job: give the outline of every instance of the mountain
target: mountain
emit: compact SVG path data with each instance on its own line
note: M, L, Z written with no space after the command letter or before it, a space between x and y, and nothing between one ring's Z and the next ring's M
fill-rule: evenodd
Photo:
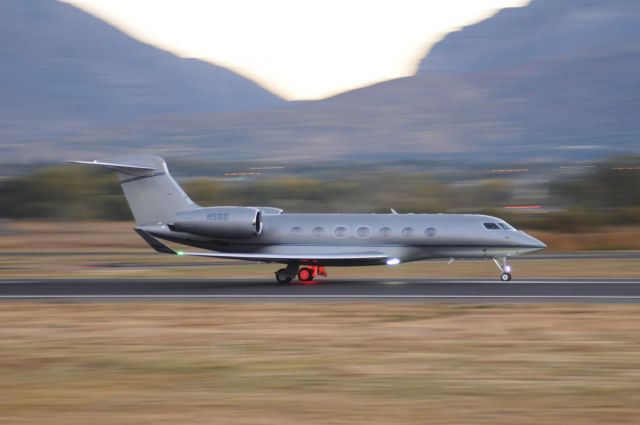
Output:
M339 158L355 159L446 159L452 161L488 160L509 165L514 162L592 159L618 153L637 152L640 147L640 28L640 1L534 0L525 8L503 10L492 18L445 37L424 59L417 75L386 82L345 93L322 101L288 103L289 107L194 113L176 113L159 117L150 115L123 124L102 126L71 135L49 130L43 135L25 134L24 125L13 133L0 126L3 143L0 155L23 159L73 157L100 157L116 151L156 153L171 157L196 157L204 159L271 159L301 162Z
M242 113L205 114L188 118L174 117L161 121L153 120L130 127L125 132L135 146L156 147L161 139L178 155L188 155L190 150L230 158L283 158L302 161L318 158L446 158L456 160L490 160L504 162L591 159L613 154L637 151L640 147L640 61L640 2L568 0L534 0L527 8L504 10L492 18L447 37L423 60L424 70L414 76L386 82L345 93L323 101L298 104L285 110ZM116 134L109 133L100 140L113 140Z
M188 118L174 117L137 123L122 131L134 146L156 149L178 155L193 155L232 158L276 158L305 161L336 158L392 158L397 159L418 158L501 161L508 164L525 160L541 161L597 158L618 153L636 152L640 146L640 124L637 118L640 108L640 82L634 69L640 70L640 44L601 51L590 51L574 57L550 60L488 74L468 75L421 75L390 81L344 94L321 102L310 102L285 109L243 113L204 114ZM108 132L99 139L106 143L118 136Z
M419 65L419 73L440 74L467 74L511 68L546 60L575 56L587 51L610 48L623 44L636 43L640 38L640 6L636 0L533 0L527 7L503 9L492 18L449 34L429 52Z
M50 0L27 1L21 0L0 0L0 122L18 132L20 127L61 127L61 121L68 128L81 127L88 122L109 123L167 114L188 114L201 112L249 110L279 106L285 102L251 81L223 68L198 60L180 58L170 53L137 41L104 22L70 5Z
M265 133L260 146L266 147L269 134L278 134L279 140L273 142L276 147L298 139L299 151L315 155L398 157L413 158L417 156L468 160L479 159L502 161L589 159L640 150L640 123L637 118L640 113L640 2L627 0L594 1L590 0L533 0L528 7L503 10L494 17L449 35L426 56L417 75L383 83L339 95L318 105L309 105L288 120L296 123L295 129L273 129ZM304 130L317 129L312 133Z

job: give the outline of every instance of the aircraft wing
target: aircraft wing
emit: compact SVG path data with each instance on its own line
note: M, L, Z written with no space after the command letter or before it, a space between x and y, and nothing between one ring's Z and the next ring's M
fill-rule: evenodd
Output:
M374 262L378 260L385 260L390 256L377 252L362 252L331 254L274 254L252 253L223 253L213 252L209 253L203 252L188 252L176 251L176 255L207 257L233 259L266 262L284 262L289 261L312 262L315 260L320 261L343 262L364 262L362 263Z
M135 231L153 248L158 252L172 254L180 256L192 256L242 260L262 262L276 262L285 263L290 261L309 262L317 261L330 262L336 264L344 263L344 265L358 263L367 264L381 262L389 258L388 254L372 251L365 251L349 253L323 254L279 254L257 253L232 253L210 252L190 252L176 251L166 245L146 231L136 228Z

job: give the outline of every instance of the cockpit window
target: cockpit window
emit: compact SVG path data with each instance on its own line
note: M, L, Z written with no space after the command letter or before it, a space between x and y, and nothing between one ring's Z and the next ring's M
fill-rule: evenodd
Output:
M505 223L501 223L503 222L497 224L503 229L506 230L513 230L515 229L511 226Z
M483 224L486 229L495 230L499 230L500 228L497 223L493 223L489 222L491 223L483 223Z

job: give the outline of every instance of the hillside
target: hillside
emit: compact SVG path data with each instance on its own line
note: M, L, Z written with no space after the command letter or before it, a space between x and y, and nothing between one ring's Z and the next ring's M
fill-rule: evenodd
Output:
M184 59L133 39L106 23L70 5L50 0L38 1L0 0L0 119L6 132L8 126L19 132L20 126L44 127L52 125L59 129L61 120L71 129L91 123L127 121L156 115L238 110L251 110L282 105L283 101L251 81L223 68L198 60Z
M423 61L420 72L415 76L386 82L346 93L322 101L289 103L287 108L265 108L249 111L235 110L195 113L177 111L159 116L150 115L118 125L104 125L71 134L48 130L45 135L28 135L22 139L9 133L0 154L24 160L78 156L98 157L115 151L152 152L171 157L198 157L204 159L275 159L285 161L310 161L340 158L353 159L445 159L455 161L491 160L510 164L516 161L541 161L590 159L618 153L636 152L640 146L640 125L637 119L640 106L640 3L620 0L601 2L586 0L534 0L527 8L503 10L494 17L446 37Z
M586 50L574 55L544 60L484 73L443 75L429 73L391 81L343 94L321 102L308 102L283 110L241 113L204 114L186 118L177 116L137 123L118 133L110 131L100 137L105 143L123 133L140 149L159 148L158 141L164 141L161 151L184 157L198 152L217 157L238 158L281 158L291 160L306 160L340 158L437 158L453 160L489 160L509 163L525 160L539 161L592 159L619 153L636 152L640 146L640 125L637 118L640 107L639 87L640 44L631 43L614 47Z
M420 64L419 73L440 74L472 74L485 71L494 71L531 64L536 62L575 56L587 51L610 48L640 41L640 4L634 0L609 0L605 1L591 0L533 0L527 7L503 9L494 17L450 34L432 49Z

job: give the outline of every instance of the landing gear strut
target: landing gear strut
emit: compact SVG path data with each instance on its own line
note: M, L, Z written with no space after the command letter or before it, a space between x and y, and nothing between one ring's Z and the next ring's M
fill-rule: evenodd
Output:
M291 282L298 272L299 265L296 263L289 263L286 268L279 269L275 273L276 280L280 283L287 283Z
M508 264L506 256L502 260L502 264L495 258L493 258L493 260L496 265L500 270L501 272L500 276L500 280L504 282L511 281L512 277L511 272L511 266Z

